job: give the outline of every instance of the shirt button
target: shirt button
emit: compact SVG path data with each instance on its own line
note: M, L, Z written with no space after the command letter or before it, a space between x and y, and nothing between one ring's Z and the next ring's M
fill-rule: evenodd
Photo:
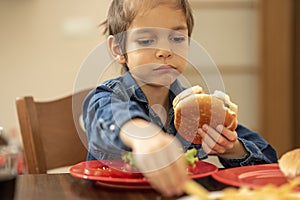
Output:
M115 125L113 124L112 123L109 127L110 132L111 131L114 131L115 129Z

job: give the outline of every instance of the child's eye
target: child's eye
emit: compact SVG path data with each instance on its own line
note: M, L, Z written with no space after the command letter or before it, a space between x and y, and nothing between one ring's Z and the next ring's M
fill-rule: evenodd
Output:
M170 37L170 40L175 43L180 43L186 41L186 37L184 36L174 36Z
M154 39L138 39L137 42L139 45L144 46L148 46L152 45L155 41Z

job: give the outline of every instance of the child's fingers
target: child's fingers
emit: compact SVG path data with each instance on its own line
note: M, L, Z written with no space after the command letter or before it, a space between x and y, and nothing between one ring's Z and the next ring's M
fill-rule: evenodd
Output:
M182 184L187 180L186 167L185 162L185 158L183 157L181 158L165 168L155 171L147 173L144 174L154 189L167 196L179 195L183 193L182 188L183 188Z
M201 135L202 139L202 148L203 148L205 152L212 154L212 152L216 152L218 154L222 154L226 152L227 150L232 149L237 139L237 135L236 132L232 132L232 131L222 126L218 126L217 129L219 130L216 130L211 127L207 125L203 125L203 129L199 129L198 132ZM227 139L230 138L230 140Z
M212 144L206 141L203 141L202 144L202 149L208 154L220 154L224 152L224 148L223 148L218 145L212 146Z
M215 153L221 154L225 152L225 148L220 145L212 138L210 134L206 132L201 129L198 131L202 138L202 147L205 152L210 154Z
M217 143L221 140L223 136L217 131L211 127L207 125L203 125L203 130Z
M237 139L237 133L236 131L232 131L222 125L218 125L217 127L217 131L223 135L226 139L232 142L235 142Z

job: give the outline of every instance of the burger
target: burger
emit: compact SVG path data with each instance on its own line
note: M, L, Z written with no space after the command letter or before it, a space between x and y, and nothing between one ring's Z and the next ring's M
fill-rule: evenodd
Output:
M300 148L296 148L285 153L281 156L278 162L279 163L279 167L280 169L287 178L291 179L298 178L300 182Z
M202 144L202 137L198 133L198 129L203 127L204 124L206 124L214 128L215 128L219 125L222 125L227 128L233 131L237 128L238 123L237 118L238 106L230 101L230 97L225 93L220 91L216 91L212 94L206 94L201 87L197 85L187 89L177 95L173 101L174 115L174 123L175 127L180 135L185 139L195 144Z

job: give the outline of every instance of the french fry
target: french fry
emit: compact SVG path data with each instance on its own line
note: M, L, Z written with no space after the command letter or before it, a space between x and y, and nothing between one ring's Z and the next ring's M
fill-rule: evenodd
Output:
M186 193L190 195L196 196L197 197L202 200L209 200L208 194L210 193L202 186L198 183L192 180L187 181L184 185L184 188L183 188L185 192Z
M246 188L248 187L234 188L230 187L223 190L221 195L217 199L209 198L209 192L199 184L193 181L189 181L185 184L185 188L186 193L194 196L199 198L199 200L231 200L235 199L242 200L300 200L300 193L295 193L294 188L300 184L299 178L292 181L279 187L270 184L260 188L254 189Z

